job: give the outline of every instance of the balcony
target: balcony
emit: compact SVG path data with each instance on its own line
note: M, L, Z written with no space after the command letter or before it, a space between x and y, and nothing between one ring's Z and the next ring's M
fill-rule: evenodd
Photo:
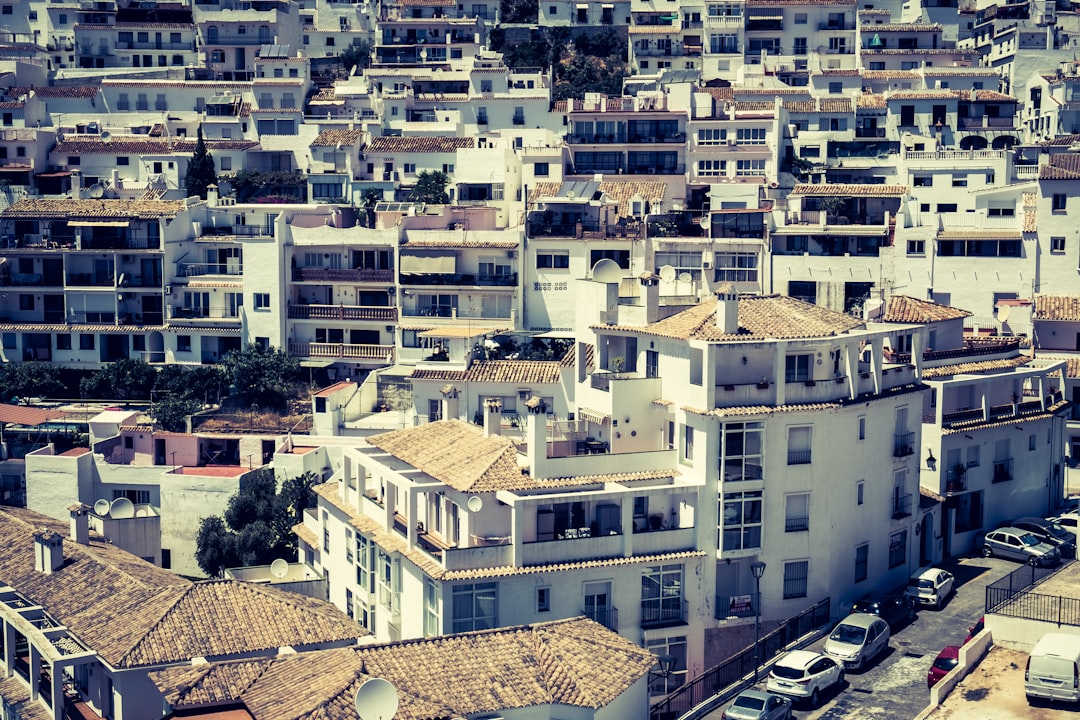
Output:
M68 273L67 278L67 287L115 287L115 281L114 276L110 274L80 273Z
M783 17L760 17L748 16L746 19L746 31L783 31Z
M230 311L224 307L195 307L169 306L168 320L172 321L177 320L198 320L215 319L239 322L241 317L237 311Z
M681 599L643 600L641 610L641 620L640 625L642 629L652 629L686 624L688 620L688 601Z
M822 22L818 24L818 31L835 31L854 30L854 23L841 20L835 20L833 21Z
M393 362L394 354L394 345L373 345L359 344L291 342L289 346L289 351L292 355L303 358L319 358L369 361L388 364Z
M178 266L178 277L199 277L209 275L239 276L243 274L243 269L241 263L238 262L234 263L180 263Z
M993 466L992 483L1008 482L1014 479L1013 468L1013 459L1007 459L994 461Z
M586 609L582 610L582 614L594 621L602 625L613 632L618 632L618 608L610 607L612 608L602 608Z
M901 519L912 515L912 496L910 493L892 497L892 520Z
M788 465L795 465L810 464L811 462L812 450L788 450Z
M293 280L304 282L346 282L389 283L394 281L394 271L390 269L355 269L312 267L293 268Z
M967 468L964 464L947 470L945 474L946 480L946 495L952 495L966 491L966 483L965 479Z
M513 287L517 285L518 275L514 273L495 275L450 273L408 273L402 272L399 280L401 285L426 286L474 286L497 287Z
M894 444L893 457L900 458L909 456L914 454L914 432L904 433L894 434Z
M335 305L312 305L302 304L288 306L288 315L289 319L314 320L349 320L396 321L398 316L397 308L392 306L357 306Z
M885 138L885 127L860 127L858 125L855 129L855 138Z
M785 532L803 532L809 530L809 516L804 517L785 517Z
M958 118L957 128L965 130L1002 129L1013 129L1016 124L1012 116L1005 117L995 116L978 116L976 117Z

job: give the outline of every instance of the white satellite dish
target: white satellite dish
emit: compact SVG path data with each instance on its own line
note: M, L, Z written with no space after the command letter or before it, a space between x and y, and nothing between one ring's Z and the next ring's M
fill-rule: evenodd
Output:
M152 513L150 508L145 506L140 507L136 508L135 517L151 517Z
M708 230L711 225L711 216L707 215L703 215L699 220L699 224L703 229Z
M997 307L997 320L1003 323L1007 321L1010 315L1011 311L1011 306L1007 305L1002 305Z
M471 496L467 502L467 507L470 512L478 512L482 509L483 505L483 501L481 497L477 496Z
M621 282L623 271L615 261L607 258L603 258L596 263L592 269L592 277L594 281L609 284Z
M111 134L107 131L102 131L99 136L100 141L104 143L110 142L112 138Z
M105 499L98 499L94 505L94 512L100 517L108 517L111 509L111 503Z
M105 188L99 183L93 183L88 189L89 197L95 199L99 199L103 197Z
M362 684L357 690L354 701L356 712L361 720L391 720L397 712L399 702L397 690L390 682L380 678L371 678Z
M121 497L113 501L111 505L111 516L116 519L127 519L135 517L135 507L131 500Z
M270 566L270 573L274 578L281 579L287 575L289 567L289 563L285 559L278 558L273 561Z
M663 265L659 271L659 276L664 282L669 283L675 280L676 276L676 271L674 267L669 265Z
M678 273L678 281L681 283L688 283L692 281L693 277L689 272L684 272Z

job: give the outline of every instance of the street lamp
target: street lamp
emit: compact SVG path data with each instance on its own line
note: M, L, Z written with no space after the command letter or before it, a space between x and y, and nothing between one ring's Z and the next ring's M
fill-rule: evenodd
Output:
M760 587L760 581L766 569L766 563L760 561L756 561L750 564L750 569L755 581L755 637L754 652L755 666L753 680L755 684L758 680L758 672L761 664L760 649L759 645L760 641L760 621L761 613L760 602L761 598Z
M676 657L670 654L664 654L657 657L658 670L650 669L648 673L647 692L647 718L651 718L652 679L659 678L666 681L675 671L678 660Z

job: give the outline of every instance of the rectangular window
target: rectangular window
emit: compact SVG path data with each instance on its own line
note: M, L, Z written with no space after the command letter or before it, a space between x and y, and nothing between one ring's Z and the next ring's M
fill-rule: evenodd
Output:
M30 311L34 310L34 294L19 294L19 309L25 311Z
M699 145L707 146L712 145L719 145L727 142L727 132L726 128L702 128L698 130L697 138Z
M966 175L952 175L952 187L968 187L968 180Z
M907 530L903 530L890 535L889 558L889 568L891 569L900 566L906 562L907 552Z
M536 260L536 267L539 269L567 269L569 266L569 253L563 253L555 252L553 253L537 253Z
M864 491L865 481L861 480L857 482L857 505L862 506L864 503Z
M762 491L742 492L724 493L722 502L721 513L723 525L720 546L721 551L742 550L762 547Z
M550 612L551 608L550 587L537 588L537 594L536 609L538 613Z
M761 480L763 476L763 450L764 424L760 422L749 422L745 423L726 423L723 428L723 440L721 473L723 482L735 482Z
M549 163L543 162L545 163L534 163L534 175L540 177L545 177L549 176Z
M757 253L723 252L716 252L714 259L715 263L714 278L715 282L758 282L758 268L759 258Z
M643 569L641 597L641 619L640 623L642 627L654 627L684 622L686 618L683 606L683 566L679 564L647 567Z
M868 544L864 543L855 547L855 565L854 580L856 583L864 581L868 578Z
M442 420L442 401L437 399L428 399L428 422L436 422Z
M790 599L807 597L808 571L809 560L798 560L784 562L784 580L783 599Z
M786 501L785 532L800 532L809 530L809 507L810 495L807 493L799 493L786 496Z
M424 598L424 633L425 637L432 637L441 634L438 600L438 586L432 578L424 577L424 584L425 589Z
M737 144L765 144L766 140L766 128L737 128Z
M720 177L726 175L726 161L722 160L698 160L698 175L702 177Z
M68 333L60 333L56 335L56 350L71 350L72 344L71 335Z
M747 160L737 160L736 169L736 176L753 176L764 175L766 163L765 159L751 159Z
M684 464L692 464L693 458L694 432L694 427L683 425L682 460Z
M687 636L670 636L666 637L650 638L644 642L644 647L658 657L665 655L671 656L675 660L671 674L665 677L662 673L654 673L650 679L649 692L650 696L667 695L685 684L687 677Z
M794 13L794 25L806 25L808 18L808 13Z
M1050 252L1056 254L1064 253L1066 249L1066 240L1064 236L1051 236L1050 241Z
M1055 213L1064 213L1066 210L1067 194L1063 193L1054 193L1052 196L1052 211Z
M177 335L177 352L191 352L191 335Z
M858 419L858 440L862 441L866 439L866 417L861 415Z
M453 612L452 631L456 633L497 628L498 583L493 582L457 585L452 588L452 608Z
M787 355L785 361L785 382L803 382L811 380L812 355L808 354L800 354L798 355Z
M254 293L254 308L257 310L266 310L270 308L270 293Z
M80 350L93 350L95 347L95 335L91 334L80 334Z
M788 465L810 464L811 460L811 428L806 426L790 427L788 430Z
M925 255L925 240L908 240L907 245L907 254L919 256Z
M920 187L929 187L933 186L933 175L915 175L913 178L913 186Z

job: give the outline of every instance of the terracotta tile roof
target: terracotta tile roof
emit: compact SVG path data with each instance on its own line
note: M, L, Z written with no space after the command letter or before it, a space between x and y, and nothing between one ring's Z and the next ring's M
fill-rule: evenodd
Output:
M55 198L24 198L0 212L0 216L6 219L15 218L50 219L103 218L139 219L157 219L163 217L172 217L185 207L183 201L102 200Z
M402 248L480 248L513 249L520 247L520 241L515 239L500 240L489 237L478 237L464 233L436 239L434 238L410 239L400 244Z
M833 409L839 409L843 405L838 402L827 403L817 403L774 405L737 406L717 408L711 410L689 407L683 407L684 411L691 414L707 417L734 417L750 415L762 415L779 414L793 412L816 412Z
M1025 208L1035 208L1038 204L1038 194L1034 192L1026 192L1022 194L1022 206Z
M598 189L611 200L618 202L618 212L621 217L629 216L630 212L629 202L636 194L644 198L652 205L658 205L662 203L667 193L667 183L662 181L604 180L599 183ZM530 194L530 203L534 204L541 198L555 198L561 186L559 182L545 182L537 182Z
M4 705L10 707L17 717L27 720L52 720L52 715L44 704L38 700L31 699L29 683L14 673L11 677L0 679L0 695L3 699Z
M319 547L319 539L316 534L302 523L293 526L292 531L301 540L308 544L308 546L314 548Z
M959 374L977 374L992 373L1022 366L1029 363L1033 360L1025 355L1012 358L962 363L938 366L924 369L922 375L922 379L932 379L942 377L948 377Z
M995 229L991 229L983 230L979 229L977 230L942 230L937 233L936 239L941 240L959 240L972 239L977 240L982 239L986 240L999 239L1021 239L1023 233L1019 230Z
M909 79L913 80L918 78L918 74L913 71L901 70L863 70L861 76L865 79L874 80Z
M771 113L775 112L775 104L770 101L735 101L732 105L733 110L737 113Z
M820 112L825 113L846 113L852 111L851 98L822 98L820 101Z
M939 304L931 301L918 299L903 295L895 295L889 298L886 311L882 317L882 322L901 323L931 323L959 319L969 317L972 313L961 309Z
M396 720L431 720L435 718L468 717L551 704L594 709L608 705L647 674L656 661L651 652L583 617L559 621L386 644L297 654L269 660L243 661L161 670L151 676L171 707L194 709L207 703L241 702L255 720L322 720L355 716L353 700L359 686L374 676L386 679L398 690L399 704Z
M1022 193L1023 213L1023 225L1022 230L1026 233L1037 231L1038 207L1038 198L1037 193Z
M835 77L853 77L860 76L861 70L854 68L849 69L823 69L818 74L822 76Z
M1066 368L1066 377L1072 378L1076 378L1080 377L1080 355L1052 356L1040 353L1038 358L1040 362L1057 362L1064 361L1067 363Z
M948 435L969 432L973 429L981 430L1013 426L1019 421L1013 417L1005 420L993 422L985 422L978 420L967 423L954 423L950 427L941 429L941 435ZM1022 422L1027 423L1050 418L1070 405L1067 401L1063 400L1052 405L1048 405L1045 412L1022 415Z
M817 105L814 100L810 99L804 100L788 100L784 102L784 107L789 113L804 114L817 112Z
M197 140L191 140L140 135L114 137L108 142L103 141L97 136L68 136L57 144L49 153L55 156L90 155L90 154L115 155L181 154L188 155L194 152ZM211 153L224 150L244 150L260 146L257 141L247 140L206 140L205 144Z
M456 371L421 369L415 369L410 377L415 380L431 380L477 382L534 384L559 384L561 363L557 361L499 360L488 360L473 363L466 371Z
M97 96L99 89L97 85L87 86L23 86L2 90L5 97L13 98L27 95L31 90L39 99L62 98L72 98L81 99L93 98Z
M905 185L883 184L841 184L837 183L813 184L800 183L795 185L790 194L808 196L850 196L873 197L892 197L905 195L909 188Z
M592 568L606 568L633 565L651 565L707 556L707 552L691 550L639 556L604 558L572 562L552 563L543 565L518 567L510 566L456 570L444 572L443 579L452 581L463 580L472 580L536 574L559 573Z
M602 328L636 331L647 334L686 340L720 341L735 342L768 339L789 339L832 336L865 326L862 320L787 296L767 295L740 298L739 303L739 332L735 334L722 334L715 324L716 301L705 301L672 316L643 327L621 326L598 326Z
M1041 320L1064 321L1080 321L1080 296L1066 296L1036 295L1035 300L1035 308L1032 319Z
M861 29L864 34L875 33L933 31L939 32L943 30L943 26L935 23L931 24L913 23L885 23L881 24L864 24Z
M954 67L934 66L932 67L925 67L920 70L921 74L926 77L945 77L968 76L991 77L999 77L999 72L992 68L978 67Z
M865 93L856 97L856 101L857 107L863 109L887 109L887 102L885 96L880 94Z
M458 420L447 420L368 437L368 443L377 447L461 492L478 492L535 487L535 481L522 473L517 461L517 452L511 440L504 437L485 437L478 427Z
M346 147L355 145L363 137L363 131L359 130L342 129L328 129L324 130L310 143L310 147L333 147L339 145Z
M956 90L946 89L914 89L910 90L899 90L891 91L886 98L890 101L926 99L956 99L958 96Z
M312 397L327 397L341 390L349 388L354 388L358 385L354 382L345 380L347 381L341 381L312 393Z
M450 153L455 152L459 149L466 149L475 147L475 138L469 137L394 137L380 136L372 139L365 149L365 153Z
M1075 143L1080 142L1080 134L1069 134L1065 135L1059 135L1042 143L1042 145L1067 147Z
M1080 153L1058 153L1050 156L1048 164L1044 164L1040 170L1039 180L1075 180L1080 179Z

